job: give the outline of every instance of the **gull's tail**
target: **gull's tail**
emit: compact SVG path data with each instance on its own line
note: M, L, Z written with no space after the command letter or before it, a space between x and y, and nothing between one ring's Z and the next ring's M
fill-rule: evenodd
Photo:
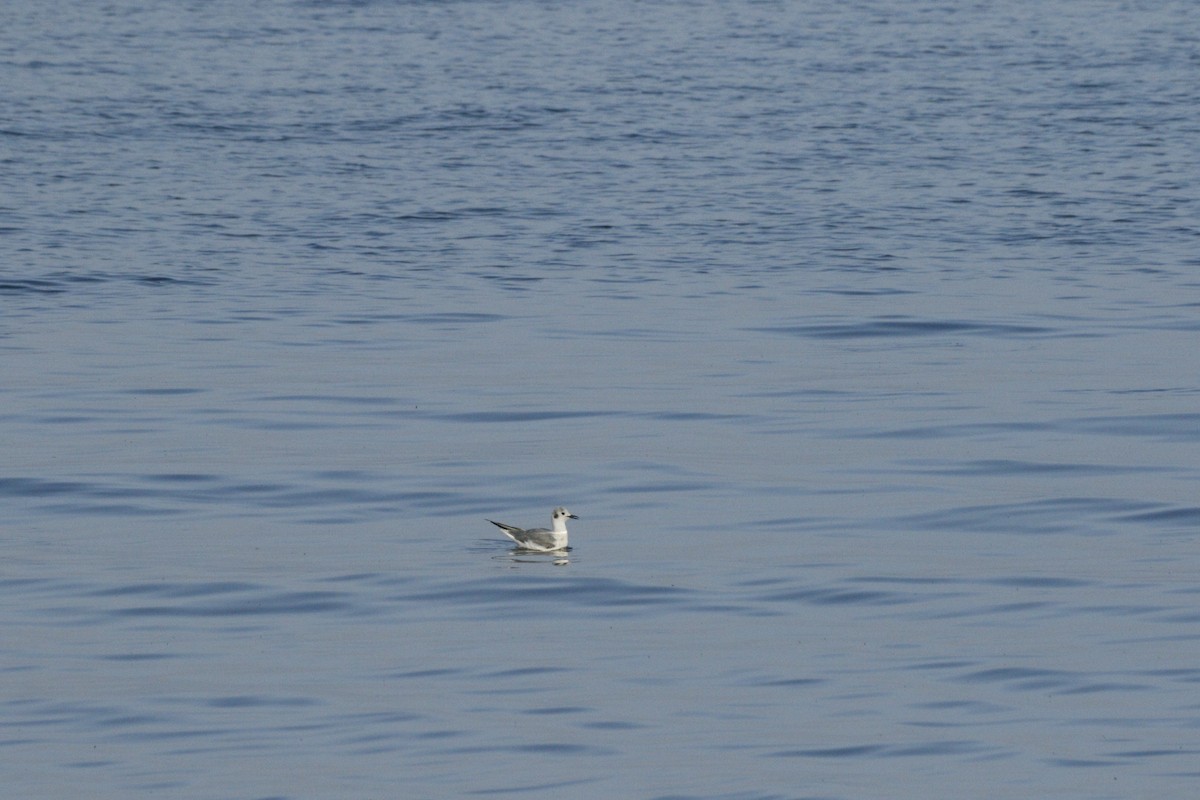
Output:
M485 520L498 527L510 538L514 541L520 543L520 541L515 534L523 533L523 529L488 519Z

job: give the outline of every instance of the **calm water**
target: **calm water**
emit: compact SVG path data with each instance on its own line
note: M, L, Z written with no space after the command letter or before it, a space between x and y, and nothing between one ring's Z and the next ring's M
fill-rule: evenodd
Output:
M8 797L174 798L1169 798L1194 792L1200 765L1200 33L1192 2L518 2L8 3L0 12L0 526L0 768ZM517 556L484 517L543 526L558 503L579 514L568 558Z

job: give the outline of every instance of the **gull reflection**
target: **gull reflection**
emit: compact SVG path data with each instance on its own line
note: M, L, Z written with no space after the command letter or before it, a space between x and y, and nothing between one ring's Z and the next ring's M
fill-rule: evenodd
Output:
M546 564L554 566L564 566L570 563L569 548L551 552L538 551L520 547L510 549L503 554L494 556L494 560L504 560L514 564Z

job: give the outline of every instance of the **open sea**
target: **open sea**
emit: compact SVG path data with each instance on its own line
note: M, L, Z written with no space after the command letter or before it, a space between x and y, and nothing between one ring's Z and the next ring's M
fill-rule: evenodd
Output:
M1200 17L1192 0L801 0L391 1L12 0L0 6L0 786L24 800L355 800L468 798L686 800L1154 799L1193 797L1200 782ZM577 514L566 554L520 554L486 519L544 527L558 504Z

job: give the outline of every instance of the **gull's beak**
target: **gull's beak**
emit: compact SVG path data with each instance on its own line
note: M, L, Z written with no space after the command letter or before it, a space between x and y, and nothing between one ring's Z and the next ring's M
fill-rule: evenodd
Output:
M569 514L568 517L572 519L579 519L579 517L577 515L573 514Z

